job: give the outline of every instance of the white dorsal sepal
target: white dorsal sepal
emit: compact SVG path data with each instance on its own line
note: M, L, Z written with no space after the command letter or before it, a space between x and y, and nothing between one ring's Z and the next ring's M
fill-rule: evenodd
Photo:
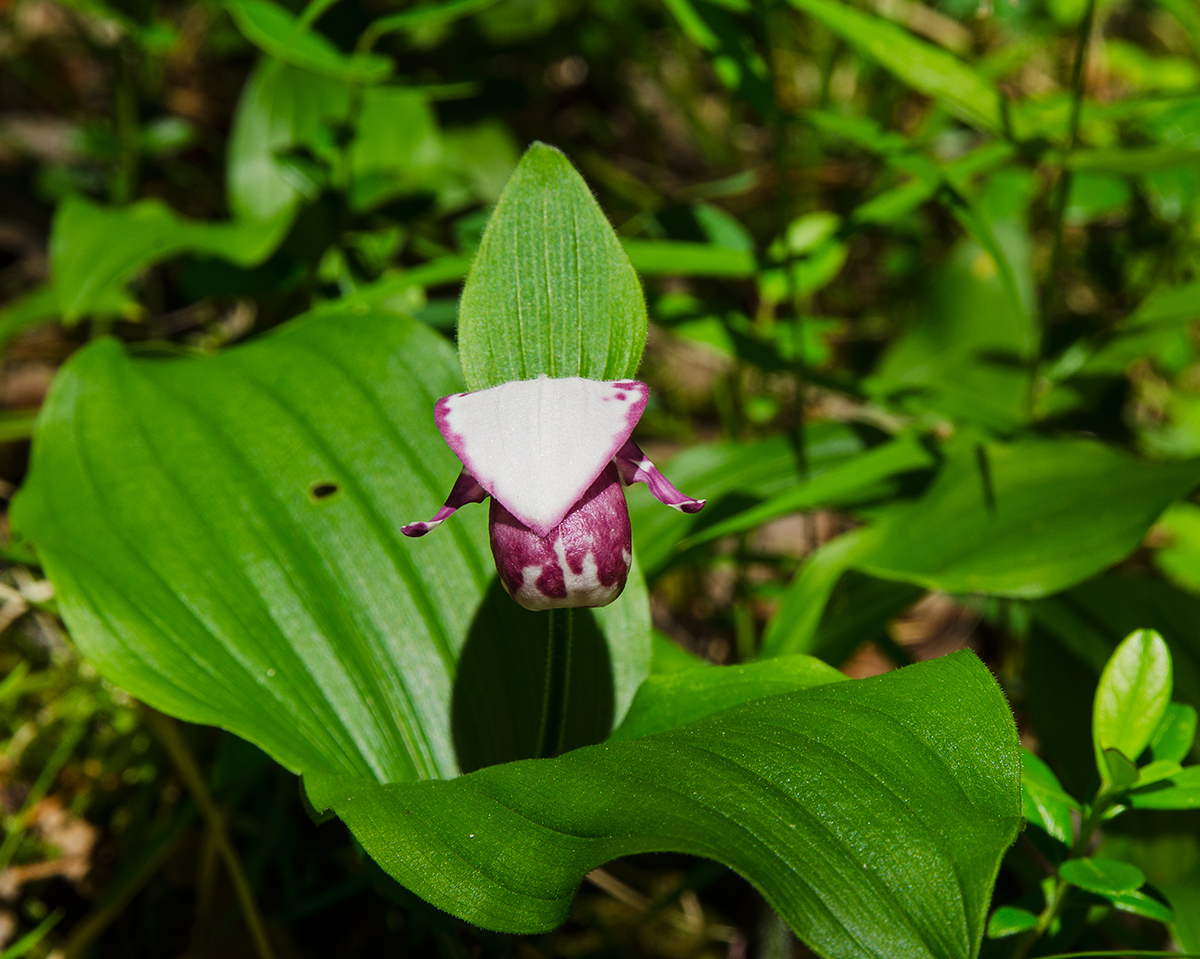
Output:
M544 375L535 380L515 381L481 391L448 396L437 402L435 416L442 435L480 485L529 528L543 537L556 527L629 438L646 405L649 390L645 384L633 380L597 381L580 378L550 378Z

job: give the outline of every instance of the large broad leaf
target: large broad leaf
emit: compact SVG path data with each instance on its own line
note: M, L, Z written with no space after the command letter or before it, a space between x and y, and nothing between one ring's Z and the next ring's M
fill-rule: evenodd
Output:
M575 888L587 871L619 855L654 850L687 852L718 859L752 880L804 941L820 954L832 957L970 957L978 950L999 858L1020 827L1019 760L1015 729L1001 693L982 665L970 654L959 654L873 679L830 683L747 703L678 729L577 750L559 758L499 765L447 782L386 785L333 779L307 782L313 799L338 811L367 851L395 878L439 907L488 928L527 932L549 929L564 920ZM692 678L726 669L680 674ZM661 709L678 708L664 697Z
M821 612L840 576L852 568L878 578L906 582L930 589L1025 598L1045 596L1084 581L1132 552L1165 507L1200 483L1200 462L1159 465L1139 462L1123 452L1091 440L1063 439L1054 441L1030 440L1010 444L957 442L949 447L942 471L919 500L894 502L873 512L874 522L828 543L809 558L794 579L764 637L764 650L772 655L813 651Z
M1079 583L1129 554L1165 507L1200 483L1200 462L1160 465L1139 462L1123 452L1092 440L1067 440L961 445L953 451L943 472L919 501L896 505L882 512L874 529L879 540L857 566L874 576L899 579L936 589L1024 597L1043 596Z
M634 376L645 342L647 315L638 276L587 186L561 151L536 142L526 153L513 174L490 219L462 293L459 310L459 349L467 385L474 390L545 374L558 377L580 376L600 380Z
M50 252L52 288L59 313L67 323L88 316L134 315L139 309L125 290L126 284L148 266L186 252L223 258L241 266L254 266L274 250L288 224L282 221L237 220L229 222L206 222L183 219L159 200L147 199L122 208L99 206L81 197L68 197L57 209L51 237Z
M30 477L13 507L13 522L36 544L75 640L108 678L166 713L224 727L256 743L291 770L395 781L456 774L461 767L528 755L524 698L541 702L546 621L517 609L495 586L483 508L464 509L435 536L412 541L399 534L402 525L437 509L460 467L433 425L433 401L463 388L453 352L443 339L411 320L367 313L297 322L271 337L211 359L131 361L114 341L101 341L77 354L59 375L38 426ZM569 743L596 742L620 718L649 667L649 621L644 588L635 574L623 598L577 627L579 706L588 713ZM501 656L516 644L523 656Z

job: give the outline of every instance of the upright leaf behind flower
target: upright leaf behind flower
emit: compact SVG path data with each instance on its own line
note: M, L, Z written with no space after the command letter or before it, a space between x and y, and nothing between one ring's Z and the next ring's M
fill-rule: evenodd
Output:
M618 239L582 178L558 149L537 142L529 148L508 183L489 222L462 294L459 311L459 353L468 386L472 391L546 374L552 377L578 376L598 380L627 378L635 374L645 342L648 317L639 281Z

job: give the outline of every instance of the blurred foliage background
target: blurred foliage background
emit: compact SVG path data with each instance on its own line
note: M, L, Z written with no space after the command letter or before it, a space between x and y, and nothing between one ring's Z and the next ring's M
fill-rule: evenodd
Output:
M452 337L457 292L496 197L526 144L541 139L564 149L588 179L644 278L653 326L642 375L655 390L638 438L680 486L715 502L697 525L630 497L641 562L650 580L661 670L689 651L719 664L751 659L804 557L857 523L871 502L919 494L930 477L919 469L821 510L800 501L707 538L700 533L907 428L940 442L1099 437L1153 461L1185 461L1200 454L1200 244L1200 13L1192 0L793 0L459 0L398 6L391 1L0 0L0 492L10 496L24 476L33 418L59 365L85 341L113 333L139 352L216 352L313 308L360 304L412 315ZM719 866L674 855L635 857L592 875L567 926L542 938L489 935L445 917L389 882L335 825L313 825L294 780L246 743L211 729L177 727L103 681L74 652L29 544L8 542L0 582L0 957L255 956L258 923L278 956L789 956L803 951L751 888ZM1089 693L1109 648L1129 627L1159 625L1174 646L1182 698L1195 700L1200 659L1200 506L1180 500L1116 570L1036 601L933 590L853 571L838 583L811 649L858 677L969 646L1003 681L1029 747L1043 747L1069 788L1087 785ZM1183 813L1138 847L1136 835L1111 841L1200 909L1200 836ZM1152 948L1170 944L1160 924L1103 910L1089 914L1083 945ZM1001 902L1037 884L1042 853L1022 839L997 890ZM234 894L237 875L258 905Z

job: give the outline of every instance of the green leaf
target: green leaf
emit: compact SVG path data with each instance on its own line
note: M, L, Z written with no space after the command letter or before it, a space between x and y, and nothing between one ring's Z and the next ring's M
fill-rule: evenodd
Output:
M463 290L459 308L458 346L468 387L475 390L541 375L614 379L634 376L645 342L647 315L639 281L618 239L582 178L559 150L537 142L524 155L493 212Z
M1103 772L1102 777L1113 792L1120 792L1132 786L1137 782L1139 775L1138 767L1117 748L1108 748L1103 751L1101 758Z
M910 584L878 579L851 570L839 580L826 605L811 645L811 653L838 667L849 660L864 643L876 643L890 658L895 652L895 643L888 632L889 623L924 595L926 591ZM907 664L897 661L897 665Z
M1155 760L1139 768L1136 782L1137 786L1148 785L1172 777L1181 771L1180 763L1173 761Z
M1133 810L1105 829L1105 840L1100 852L1107 858L1124 860L1139 867L1157 891L1165 895L1173 914L1170 931L1173 938L1184 952L1200 953L1200 812L1137 811ZM1155 905L1138 902L1149 911L1162 906L1155 900ZM1147 917L1162 921L1161 914Z
M836 464L792 488L773 496L768 500L730 518L707 527L687 540L685 545L697 545L725 535L744 531L790 513L822 506L842 505L894 475L934 466L934 458L916 436L905 435L866 451L842 463Z
M814 652L823 612L839 580L873 545L870 529L858 529L831 540L809 555L789 585L764 634L761 655L768 656Z
M1069 848L1073 841L1073 827L1071 811L1079 811L1079 803L1065 791L1049 767L1029 751L1022 749L1022 813L1028 821L1040 827Z
M1024 932L1037 927L1038 917L1027 910L1011 906L1001 906L994 911L988 923L987 932L988 937L992 939L1004 938Z
M60 314L57 291L52 283L47 283L8 303L0 311L0 345L28 329L43 322L57 318Z
M656 674L669 674L713 665L694 653L685 649L655 628L652 632L652 644L651 673Z
M1183 769L1166 780L1157 782L1131 792L1128 797L1129 804L1137 809L1180 810L1200 808L1200 765L1193 765Z
M997 88L952 54L914 36L898 26L833 0L788 0L792 5L814 17L869 59L874 60L912 88L936 99L957 117L984 130L998 132L1002 129L1001 96Z
M1081 858L1069 860L1060 865L1058 871L1060 878L1084 890L1104 896L1136 890L1145 883L1145 877L1139 869L1130 864L1102 858Z
M663 509L643 485L631 487L627 493L633 526L635 549L652 579L678 554L679 543L693 530L702 530L750 501L760 500L796 486L801 480L796 449L791 437L777 436L748 443L695 444L671 459L668 464L659 464L680 489L695 489L710 502L701 513L693 515ZM850 462L866 448L861 438L847 425L824 421L812 424L805 435L805 454L810 478Z
M258 61L243 89L233 121L228 147L227 184L230 206L236 217L263 220L287 219L308 188L297 181L282 155L301 146L317 156L329 156L335 145L331 126L349 115L351 95L348 83L264 57Z
M1139 891L1134 890L1112 894L1106 896L1116 909L1164 923L1174 922L1175 916L1171 908L1150 896Z
M1017 744L1013 722L999 689L972 654L957 654L873 679L833 683L737 706L696 724L634 740L583 748L554 759L499 765L447 782L384 785L343 779L308 784L316 802L334 807L367 851L397 880L435 905L485 928L527 933L551 928L565 919L575 888L587 871L617 856L649 850L673 850L716 858L752 880L794 930L817 953L848 958L887 955L968 959L978 950L999 858L1016 834L1019 813Z
M395 32L435 31L460 18L474 14L492 5L497 0L448 0L441 3L425 3L398 13L382 17L374 21L364 34L360 47L370 47L383 35Z
M350 147L350 160L352 173L351 200L356 209L365 209L431 183L442 160L442 147L436 120L427 99L416 91L394 86L374 86L363 91L356 127L356 135Z
M340 80L361 83L376 83L386 78L392 69L392 61L387 57L366 53L344 54L327 38L311 29L281 6L268 0L226 0L226 6L241 33L266 53L289 65Z
M622 724L613 733L609 741L631 740L693 723L733 706L756 699L846 680L843 674L820 660L804 656L794 656L764 662L709 669L696 669L648 677L638 690Z
M869 393L901 409L920 414L929 412L957 423L974 424L993 432L1008 433L1029 418L1030 364L1038 332L1025 299L1032 288L1030 261L1032 245L1022 227L1008 220L991 227L985 217L959 203L953 210L987 242L963 240L932 274L929 291L912 323L890 344L877 369L863 384Z
M147 199L122 208L102 207L76 195L63 200L56 213L50 243L51 276L58 307L64 320L70 323L85 316L136 315L139 309L124 290L127 283L148 266L187 252L223 258L242 266L255 265L267 257L280 241L287 224L280 221L237 220L230 222L199 222L181 218L159 200Z
M1161 636L1152 630L1137 630L1129 635L1119 646L1102 672L1094 701L1093 718L1093 738L1100 776L1107 781L1109 770L1103 758L1104 750L1115 749L1134 762L1150 742L1170 703L1173 686L1171 654Z
M757 265L753 253L706 243L662 240L623 240L622 245L635 270L644 275L668 275L742 278L754 275Z
M1132 552L1161 511L1173 500L1189 491L1200 478L1200 463L1153 465L1136 461L1123 452L1094 441L1065 439L977 444L957 443L948 448L946 465L921 499L890 505L878 512L878 522L867 530L872 542L853 565L876 577L898 579L949 592L983 592L1001 596L1033 597L1051 594L1086 579Z
M1170 703L1152 737L1150 744L1151 753L1156 762L1183 762L1190 752L1195 739L1197 727L1197 712L1193 707L1180 703Z
M108 679L164 712L195 722L222 726L254 742L292 771L393 781L454 775L466 764L520 755L527 698L541 702L540 682L529 685L528 672L544 675L544 659L530 667L526 659L548 636L545 620L519 610L496 589L484 507L464 509L436 535L415 541L400 535L401 525L437 510L460 468L432 421L434 400L463 388L452 347L423 325L394 315L324 313L214 357L170 361L129 359L112 340L101 340L76 354L58 375L39 422L29 477L13 505L13 524L36 545L75 641ZM645 589L634 575L623 597L577 629L590 676L574 671L580 685L580 740L596 741L619 719L649 667L649 618ZM516 641L524 658L501 654ZM522 690L516 699L503 695L509 682Z

